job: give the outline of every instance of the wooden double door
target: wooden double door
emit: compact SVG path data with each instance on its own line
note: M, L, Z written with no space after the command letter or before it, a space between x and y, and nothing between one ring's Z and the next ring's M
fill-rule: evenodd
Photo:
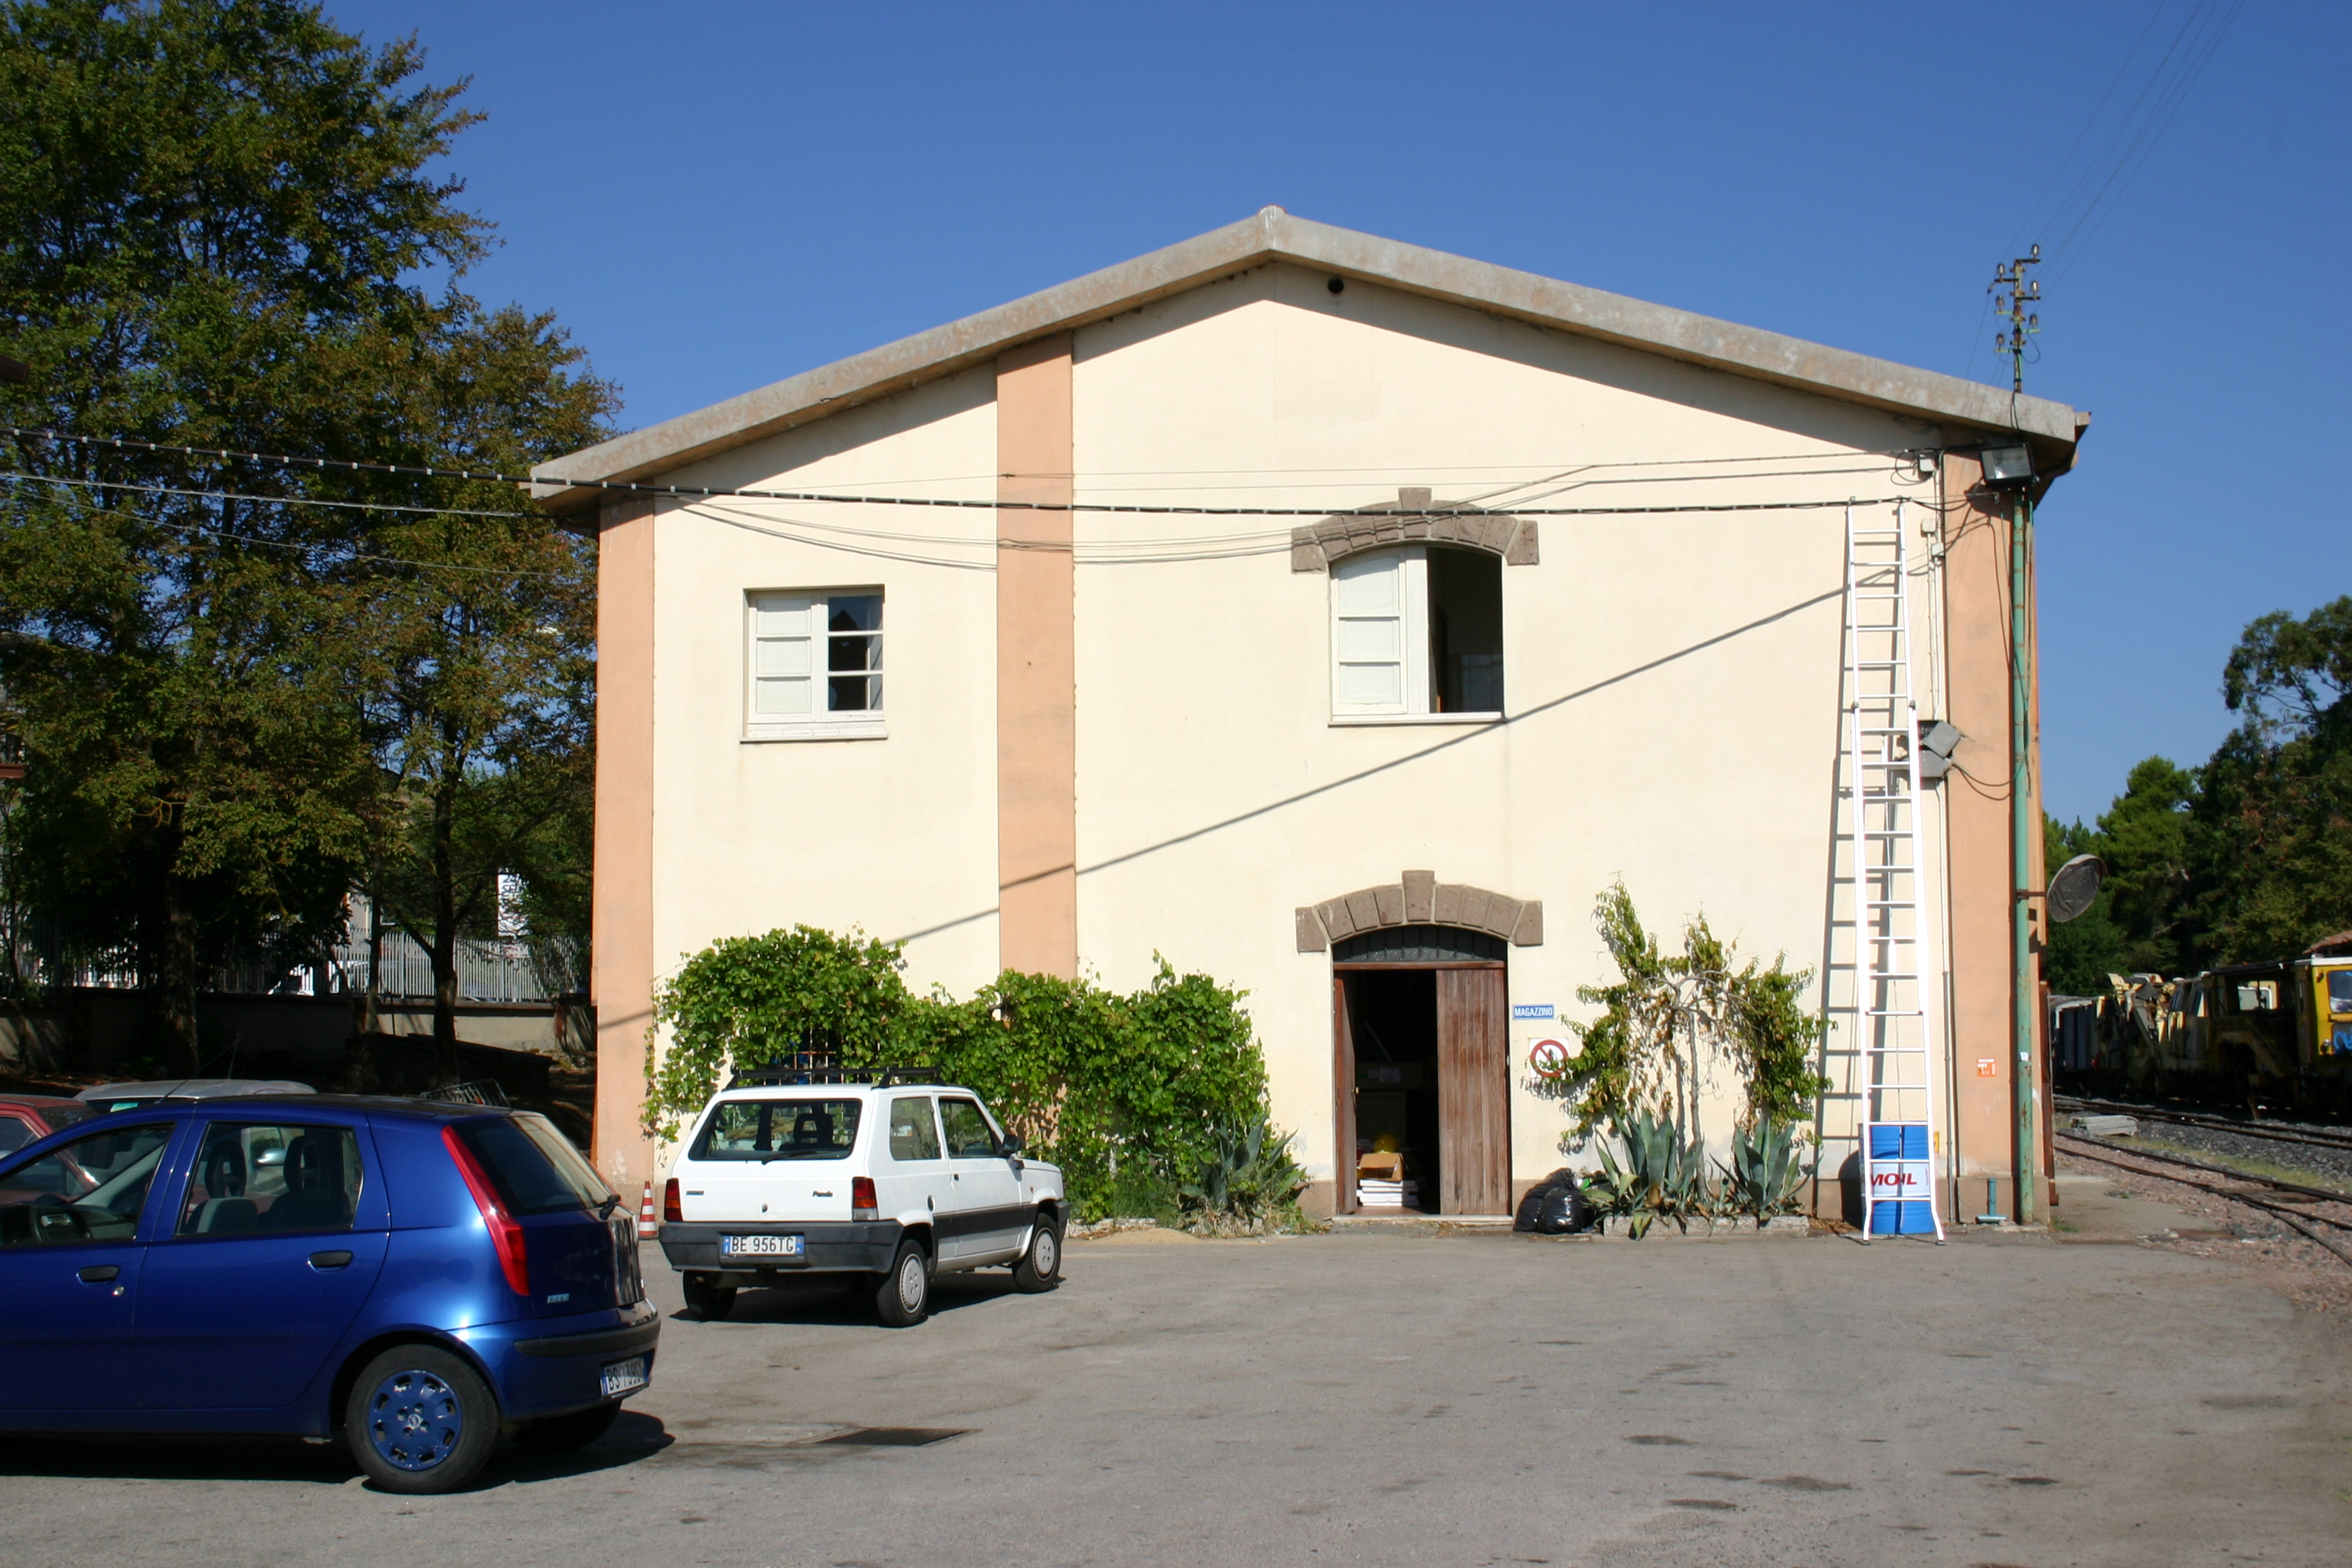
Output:
M1334 963L1338 1176L1337 1206L1341 1213L1357 1211L1358 1095L1362 1079L1358 1037L1360 1029L1369 1044L1381 1038L1382 1028L1402 1029L1402 1019L1385 1026L1374 1015L1397 988L1365 983L1373 975L1426 974L1434 986L1435 1209L1443 1215L1492 1215L1508 1213L1510 1205L1508 1021L1507 968L1503 963L1460 962L1434 963ZM1433 1207L1424 1187L1422 1207Z

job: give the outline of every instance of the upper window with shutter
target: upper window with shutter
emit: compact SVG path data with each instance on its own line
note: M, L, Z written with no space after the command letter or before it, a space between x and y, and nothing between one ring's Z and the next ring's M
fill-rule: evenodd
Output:
M1495 719L1503 715L1501 559L1480 551L1416 545L1370 552L1343 559L1331 566L1332 710L1335 721L1363 722L1446 717Z
M756 592L748 597L746 738L756 740L877 739L884 735L883 595L878 589Z

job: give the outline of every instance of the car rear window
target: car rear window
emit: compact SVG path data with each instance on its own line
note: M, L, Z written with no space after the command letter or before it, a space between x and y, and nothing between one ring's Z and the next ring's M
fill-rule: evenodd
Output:
M85 1104L68 1102L40 1107L38 1114L52 1131L58 1131L92 1118L98 1113Z
M719 1103L706 1121L689 1153L698 1161L834 1160L848 1157L855 1144L863 1102L856 1099L799 1098L774 1100L730 1100Z
M460 1126L459 1135L480 1162L510 1213L525 1215L603 1205L613 1194L604 1182L567 1140L544 1117L528 1113Z

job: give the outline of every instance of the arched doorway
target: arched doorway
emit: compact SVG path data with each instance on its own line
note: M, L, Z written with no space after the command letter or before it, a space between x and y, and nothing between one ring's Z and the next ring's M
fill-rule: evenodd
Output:
M1387 1210L1463 1215L1507 1214L1510 1202L1507 942L1494 932L1432 922L1380 927L1333 943L1337 1211L1343 1214Z

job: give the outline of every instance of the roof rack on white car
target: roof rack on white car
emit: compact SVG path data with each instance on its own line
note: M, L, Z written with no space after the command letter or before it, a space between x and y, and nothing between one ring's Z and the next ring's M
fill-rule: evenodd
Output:
M886 1086L896 1084L928 1084L936 1082L936 1069L930 1067L843 1068L831 1065L771 1064L733 1074L726 1087L730 1089L750 1087L827 1084Z

